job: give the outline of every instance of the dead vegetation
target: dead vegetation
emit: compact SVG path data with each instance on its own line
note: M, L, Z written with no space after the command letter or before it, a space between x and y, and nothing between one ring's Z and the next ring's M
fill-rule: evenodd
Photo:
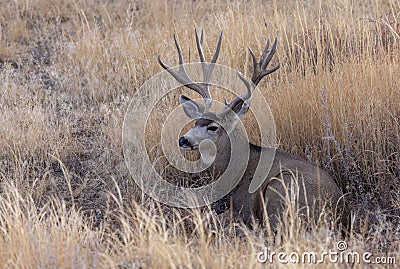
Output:
M272 235L265 229L250 230L237 223L224 230L216 217L197 210L180 211L159 205L141 194L133 182L123 160L121 134L124 115L130 99L145 81L160 71L156 57L161 53L167 63L174 63L176 57L171 37L176 33L187 61L197 59L197 52L193 50L194 28L203 28L210 43L203 46L207 57L212 53L221 28L225 33L219 63L238 69L248 76L250 56L246 50L247 45L260 53L267 37L277 34L279 39L276 59L283 65L276 75L258 85L270 104L275 120L281 148L318 163L333 176L350 201L354 213L353 234L346 240L349 250L361 252L370 251L376 256L398 256L400 245L400 106L400 4L398 0L380 1L151 1L70 1L48 0L8 1L0 0L0 113L0 268L59 268L86 267L115 268L164 267L177 268L266 267L257 262L257 254L265 245L276 251L294 252L335 250L335 242L342 239L340 233L324 222L309 231L289 212L278 235ZM149 122L149 139L156 138L158 122ZM327 263L320 267L343 267L340 263ZM245 125L254 126L253 117L247 117ZM286 266L275 262L275 267Z

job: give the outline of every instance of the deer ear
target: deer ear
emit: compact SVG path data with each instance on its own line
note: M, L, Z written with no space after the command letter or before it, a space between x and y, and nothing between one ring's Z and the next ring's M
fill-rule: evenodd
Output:
M187 116L193 119L200 119L203 114L205 109L203 105L199 104L198 103L183 95L181 95L180 98L180 102Z

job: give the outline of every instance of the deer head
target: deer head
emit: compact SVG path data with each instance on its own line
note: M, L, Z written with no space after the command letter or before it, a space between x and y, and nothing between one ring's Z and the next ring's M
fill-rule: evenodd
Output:
M277 39L276 37L271 48L269 48L270 42L269 38L263 52L258 62L252 49L248 47L253 61L253 74L250 82L237 70L237 74L248 90L241 95L236 97L229 104L224 98L224 108L218 112L211 112L210 108L213 102L209 89L210 81L220 50L222 39L222 31L219 37L215 53L210 63L206 63L202 49L203 37L203 32L199 35L195 30L197 48L202 66L203 74L203 82L197 83L192 81L186 73L183 63L183 58L179 44L175 35L174 36L175 44L178 52L179 66L179 70L175 71L168 66L158 57L159 64L165 69L179 82L185 86L201 95L205 101L205 105L200 104L183 95L180 97L180 101L187 116L195 120L195 125L185 134L178 139L179 147L183 150L198 150L201 142L205 140L211 140L217 146L217 150L224 151L228 146L230 133L235 130L238 120L248 112L253 90L263 77L276 71L280 66L279 64L271 69L266 69L276 51Z

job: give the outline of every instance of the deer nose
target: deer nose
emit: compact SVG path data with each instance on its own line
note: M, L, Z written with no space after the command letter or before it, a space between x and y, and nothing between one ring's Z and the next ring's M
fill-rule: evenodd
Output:
M183 136L179 138L179 147L182 147L189 146L189 140L187 139Z

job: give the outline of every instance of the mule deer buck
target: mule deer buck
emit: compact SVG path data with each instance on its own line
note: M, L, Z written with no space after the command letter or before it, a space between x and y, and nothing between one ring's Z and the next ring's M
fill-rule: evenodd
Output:
M300 215L306 214L306 211L314 213L313 221L317 218L322 209L322 205L326 205L335 210L344 208L342 194L332 177L322 170L298 156L276 149L274 160L268 176L259 189L253 193L249 193L249 187L259 160L261 152L271 150L270 148L262 147L250 143L246 140L242 142L249 146L249 160L243 176L238 184L229 194L230 202L230 212L235 219L239 219L248 224L255 220L265 220L267 216L272 227L276 227L284 209L285 187L293 186L294 179L298 181L297 200ZM179 59L179 71L174 70L168 66L158 57L159 64L165 69L180 83L201 95L205 102L204 106L183 95L180 97L180 101L187 116L195 120L195 125L186 134L179 138L178 142L181 149L186 151L199 150L200 143L207 138L216 145L216 156L210 169L217 174L223 173L227 166L230 158L231 147L230 140L228 136L235 132L240 136L241 129L236 127L238 120L248 112L249 108L248 102L252 96L253 90L263 77L276 71L280 66L279 64L269 70L267 67L276 51L277 37L274 41L271 48L269 38L259 62L250 47L249 48L253 63L253 72L250 83L237 71L238 75L248 89L245 93L236 97L229 103L225 101L225 106L220 112L211 112L210 108L213 100L210 94L208 83L213 71L213 67L219 55L222 38L222 31L218 41L216 51L210 63L206 63L202 48L203 32L199 36L196 30L196 38L197 48L203 69L204 82L196 83L190 79L183 65L182 53L176 37L174 37Z

